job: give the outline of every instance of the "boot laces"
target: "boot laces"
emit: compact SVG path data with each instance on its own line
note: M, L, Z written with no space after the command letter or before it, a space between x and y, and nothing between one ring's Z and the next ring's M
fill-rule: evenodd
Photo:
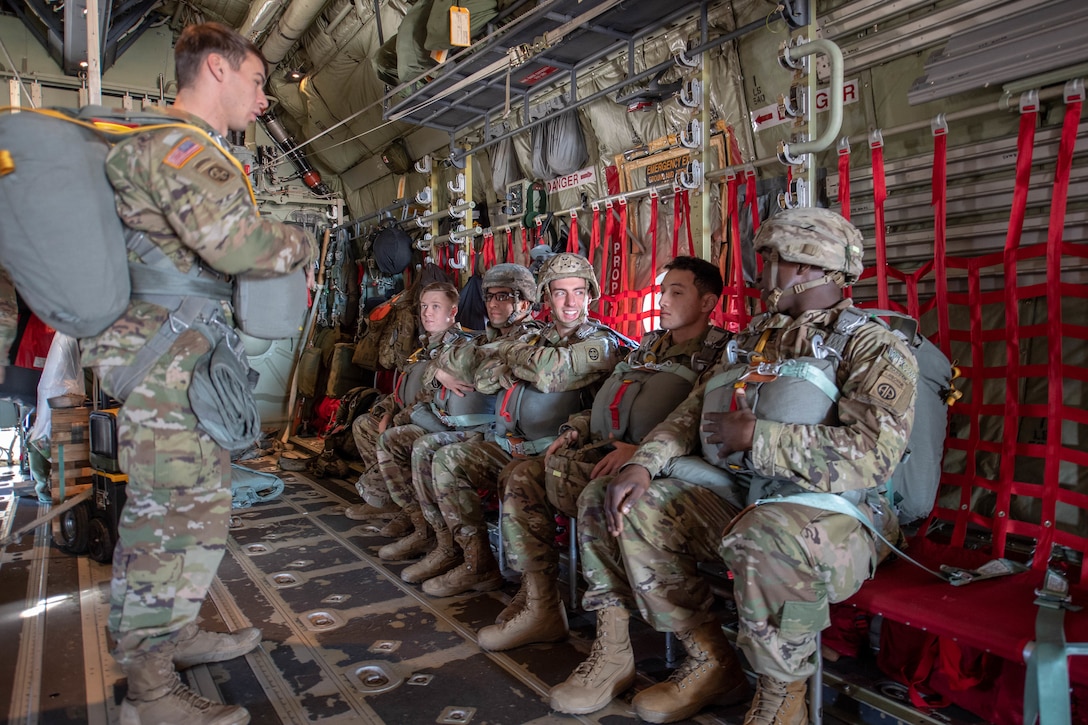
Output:
M760 676L757 691L749 713L745 720L745 725L765 723L771 725L780 722L781 710L790 696L786 688L782 687L777 682L769 682L766 677Z
M589 655L576 669L572 676L578 678L585 682L589 682L593 676L603 663L604 657L603 647L602 643L604 632L601 632L594 641Z
M179 681L169 695L171 697L176 699L185 707L203 713L215 706L215 703L203 697L183 684Z
M680 640L688 655L684 660L670 675L668 680L682 686L683 681L697 672L706 668L708 657L708 653L698 646L694 638L690 632L681 633L677 632L676 636Z

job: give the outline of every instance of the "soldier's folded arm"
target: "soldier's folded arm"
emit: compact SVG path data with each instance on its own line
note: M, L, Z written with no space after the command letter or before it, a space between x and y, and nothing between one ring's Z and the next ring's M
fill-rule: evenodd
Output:
M754 469L763 475L786 476L817 491L836 493L857 488L866 488L888 479L905 451L914 415L914 402L917 367L910 352L891 333L855 334L844 365L850 365L838 404L839 425L796 425L761 420L756 423L752 454Z
M615 366L623 357L625 350L607 338L593 336L564 347L552 347L532 346L520 343L506 351L505 358L515 376L532 384L542 392L558 392L584 387L611 373Z

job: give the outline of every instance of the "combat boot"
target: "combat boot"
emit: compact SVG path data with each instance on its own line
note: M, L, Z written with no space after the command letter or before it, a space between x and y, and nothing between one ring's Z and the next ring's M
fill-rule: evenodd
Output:
M784 682L766 675L759 675L757 682L756 694L744 720L744 725L803 725L808 722L807 697L807 681Z
M559 712L570 714L587 714L600 709L633 684L636 671L629 633L629 614L626 609L619 607L608 607L597 612L597 634L589 656L566 681L552 688L550 695L550 707Z
M749 685L736 653L724 635L718 621L712 620L693 629L675 634L689 655L684 661L666 680L638 693L632 702L640 719L653 723L668 723L689 718L711 703L730 705L745 701L749 694Z
M430 550L435 545L435 538L431 531L431 527L426 521L421 510L417 509L405 516L410 517L410 526L415 527L412 531L395 542L381 547L378 552L380 559L388 561L398 561L413 558Z
M446 597L470 591L486 592L498 589L503 583L502 575L485 536L480 533L469 536L457 536L457 542L462 548L464 559L463 563L442 575L424 581L422 587L424 592L433 597Z
M379 531L379 535L388 538L393 538L398 539L412 534L413 530L418 530L409 512L400 509Z
M401 573L402 580L409 583L420 583L446 573L458 566L464 561L460 548L454 543L452 534L448 528L443 527L436 531L436 546L421 560L405 568Z
M502 651L528 644L554 642L563 640L570 636L565 609L558 590L557 583L552 576L542 572L524 574L521 589L526 591L525 606L510 619L501 624L486 626L478 632L478 644L482 649L490 651Z
M500 625L514 617L526 605L526 588L523 582L512 599L496 618L495 624Z
M159 725L163 723L183 723L187 725L243 725L251 720L248 711L241 707L218 704L202 697L182 684L173 664L171 652L158 652L137 657L122 666L128 681L128 693L121 706L120 725Z
M172 659L176 668L182 670L196 665L229 660L244 655L259 646L262 636L261 631L254 627L247 627L232 633L219 633L201 630L195 622L190 622L179 631Z
M387 520L400 511L399 507L394 504L390 504L383 506L374 506L368 503L364 502L362 503L353 505L346 507L344 513L347 518L359 521L368 521L376 519L383 520Z

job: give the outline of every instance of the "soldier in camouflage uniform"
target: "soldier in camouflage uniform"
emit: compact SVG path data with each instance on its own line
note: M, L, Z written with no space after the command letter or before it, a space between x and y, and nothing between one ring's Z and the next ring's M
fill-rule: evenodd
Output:
M423 582L423 591L433 596L450 596L467 591L489 591L500 587L503 578L489 546L478 488L496 489L502 469L515 459L542 454L555 437L558 426L569 414L585 408L581 397L606 376L627 353L626 340L607 327L588 320L588 305L599 296L599 288L591 263L575 254L560 254L550 258L539 274L538 294L549 302L553 321L543 329L527 333L517 340L502 340L487 345L489 357L476 369L475 388L482 393L497 393L501 401L496 418L497 431L489 439L448 445L434 454L431 493L464 558L460 566ZM561 416L552 424L547 416ZM536 437L546 427L550 430L541 437Z
M472 386L476 367L487 344L501 339L515 339L536 323L528 318L537 295L536 284L528 268L506 262L492 267L482 277L482 293L488 317L484 334L443 349L423 376L424 389L430 392L426 401L418 402L410 415L413 423L388 429L378 439L377 458L393 500L411 515L415 531L378 551L385 560L401 560L427 553L428 557L400 573L403 580L413 583L441 574L460 563L459 550L453 544L452 536L432 502L426 500L427 511L423 510L412 480L413 446L425 436L437 436L421 445L421 454L440 440L446 444L468 440L484 431L494 420L494 397L478 393Z
M912 423L917 367L905 343L884 326L855 311L840 289L856 280L862 269L862 236L847 220L826 209L788 209L764 223L753 244L766 261L760 283L768 310L737 337L739 352L727 354L673 413L654 429L609 486L590 486L579 499L579 538L588 588L583 604L598 615L598 636L588 660L550 694L554 709L579 714L601 707L631 683L634 665L627 629L628 610L635 605L657 630L675 629L689 656L668 680L638 693L632 701L640 719L666 723L692 716L709 702L740 702L749 688L737 657L708 613L711 595L693 568L673 569L660 554L682 548L704 557L716 550L733 572L739 617L739 642L758 678L758 691L744 723L796 725L806 722L806 679L813 672L817 633L828 624L828 604L848 598L871 576L879 557L874 535L853 517L789 501L788 495L802 491L840 495L893 540L898 534L896 519L876 490L888 480L904 452ZM781 361L813 371L822 360L828 360L827 386L782 387L791 382ZM624 567L617 569L599 539L617 539ZM766 407L776 391L792 390L774 419ZM817 400L823 401L822 418L793 422ZM782 502L739 510L747 503L769 496L786 496ZM839 319L853 320L848 331L837 329ZM702 445L702 456L686 457Z
M609 477L628 461L643 436L688 396L700 372L714 364L730 335L707 324L724 286L717 266L693 257L679 257L669 262L661 287L660 330L644 336L641 345L622 362L594 398L592 410L579 413L565 423L543 458L539 457L516 463L501 482L504 493L501 525L508 565L522 574L521 586L510 607L500 615L497 624L481 629L477 641L484 650L505 650L531 643L563 640L569 635L563 604L557 592L558 551L555 545L557 511L571 517L577 516L577 497L593 478Z
M454 321L457 313L458 291L450 282L429 284L420 293L420 320L425 332L420 338L422 347L413 352L405 362L398 374L394 392L378 400L367 413L358 417L353 424L353 435L366 471L355 484L364 502L345 508L345 514L349 519L365 521L383 518L389 513L392 517L379 532L383 537L396 538L409 534L413 527L409 511L404 511L392 495L380 468L376 441L389 429L409 424L411 409L422 395L429 399L427 371L434 359L446 348L472 337Z
M0 266L0 384L5 380L5 367L11 364L10 349L11 345L16 335L18 324L18 310L16 296L13 284L6 270Z
M231 502L229 454L199 426L187 394L196 362L212 345L196 325L183 331L128 396L118 415L119 461L128 476L127 502L121 517L112 578L109 629L116 643L114 654L128 679L128 691L121 710L121 722L246 723L250 718L245 708L219 705L196 695L181 683L175 668L236 657L259 645L261 632L251 627L229 635L200 631L195 620L224 553ZM115 189L118 212L128 226L144 232L183 273L198 264L224 274L283 275L314 262L314 241L300 228L258 216L245 175L228 154L224 133L243 130L265 110L266 63L254 45L225 26L211 23L186 28L175 47L178 93L170 116L194 127L192 131L175 128L140 133L118 144L108 156L106 172ZM137 352L168 322L169 309L134 299L123 316L98 337L81 340L83 365L95 368L108 394L119 395L108 383L110 371L132 364Z

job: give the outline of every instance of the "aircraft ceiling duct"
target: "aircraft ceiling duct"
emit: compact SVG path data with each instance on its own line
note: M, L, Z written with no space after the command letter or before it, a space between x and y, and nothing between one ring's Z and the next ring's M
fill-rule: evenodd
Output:
M253 0L244 23L239 29L239 33L254 42L262 36L276 15L289 0Z
M317 195L326 196L332 193L331 189L323 182L319 171L313 168L309 162L304 152L296 149L297 144L294 138L290 135L271 111L267 111L259 117L269 135L279 148L290 160L300 175L304 183Z
M262 52L270 64L274 66L280 62L303 34L312 24L329 0L295 0L287 8L261 47Z

